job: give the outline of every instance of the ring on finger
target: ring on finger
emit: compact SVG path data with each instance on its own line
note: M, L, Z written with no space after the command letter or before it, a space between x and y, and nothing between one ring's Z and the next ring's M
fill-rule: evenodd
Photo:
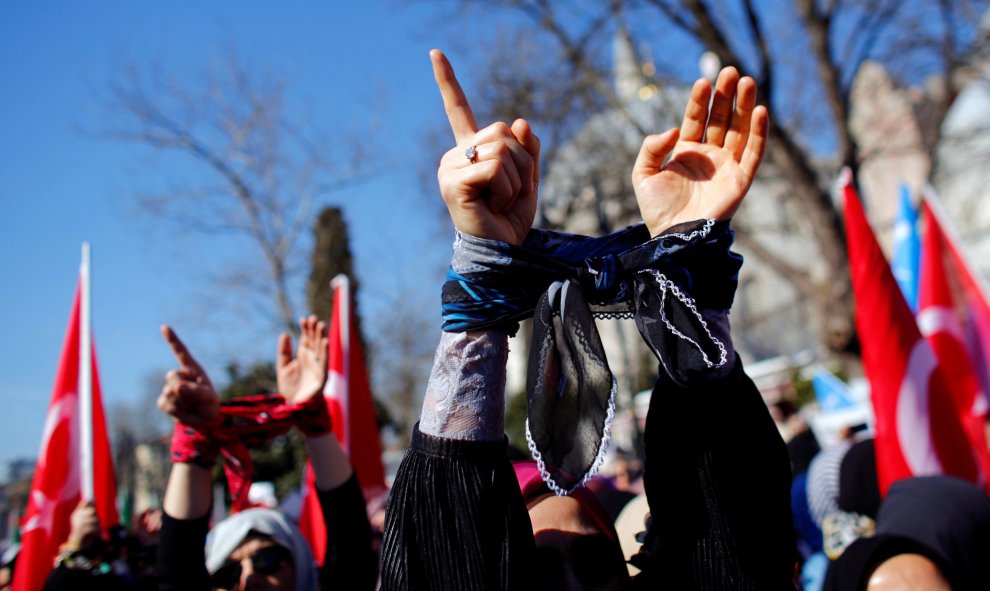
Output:
M469 162L473 164L478 162L478 153L477 146L472 145L465 150L465 157Z

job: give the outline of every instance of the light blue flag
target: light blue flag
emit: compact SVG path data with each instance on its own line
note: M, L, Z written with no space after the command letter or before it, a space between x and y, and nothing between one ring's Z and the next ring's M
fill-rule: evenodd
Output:
M896 280L906 300L913 311L917 312L920 259L920 240L918 228L918 212L911 200L911 191L903 182L900 186L900 206L893 234L893 257L891 263L892 270Z
M850 395L847 384L830 372L824 369L820 369L812 376L812 383L821 411L827 413L858 407L857 401Z

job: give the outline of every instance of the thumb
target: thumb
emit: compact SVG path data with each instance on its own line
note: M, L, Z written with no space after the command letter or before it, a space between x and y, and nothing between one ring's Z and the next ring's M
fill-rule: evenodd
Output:
M647 136L644 140L633 169L632 180L636 183L657 173L663 165L665 159L674 147L679 139L679 128L673 128L661 134Z
M513 134L519 142L531 156L533 160L534 168L533 178L534 182L534 188L539 185L540 171L539 161L540 159L540 148L541 144L539 138L534 134L530 125L526 120L521 118L515 120L510 128Z
M291 336L287 333L282 333L278 339L276 364L277 370L280 370L292 361L292 341Z

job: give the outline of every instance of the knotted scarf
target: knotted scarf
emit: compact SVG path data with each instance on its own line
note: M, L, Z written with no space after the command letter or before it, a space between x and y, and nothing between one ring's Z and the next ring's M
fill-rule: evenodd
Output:
M301 404L287 403L280 394L261 394L234 398L221 402L219 415L211 421L194 425L176 423L171 444L172 461L178 463L194 463L202 467L211 468L220 454L224 459L224 469L230 491L232 512L237 512L247 508L248 500L247 495L254 473L249 447L266 444L276 437L287 432L297 425L306 437L316 437L331 431L330 417L323 395L315 396Z
M643 223L598 238L538 229L531 230L521 246L460 234L456 236L452 261L442 292L443 330L453 332L498 328L514 333L518 320L533 316L533 332L527 376L527 441L545 482L558 495L568 494L587 482L598 471L607 451L617 388L593 318L634 318L641 335L675 381L686 384L727 363L727 349L711 332L699 310L728 310L731 306L743 258L729 250L734 239L727 222L705 220L677 225L653 239Z

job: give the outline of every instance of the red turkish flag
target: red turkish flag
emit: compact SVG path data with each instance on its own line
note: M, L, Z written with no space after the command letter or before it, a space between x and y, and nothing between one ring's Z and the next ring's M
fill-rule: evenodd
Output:
M956 308L962 323L964 341L982 392L990 397L990 300L980 278L972 270L946 216L942 213L934 194L929 193L923 203L923 211L931 231L937 235L946 255L946 273L953 285Z
M965 277L972 278L927 201L922 207L926 224L922 245L922 264L919 287L918 325L932 347L950 384L954 406L965 429L981 470L980 482L986 486L990 468L990 454L987 449L984 426L987 412L987 401L976 367L986 367L986 359L974 345L978 345L980 310L978 306L972 306L965 296Z
M849 179L843 184L848 248L856 308L856 323L861 345L864 369L870 382L876 427L876 449L878 477L882 495L897 480L919 475L951 474L973 482L978 481L979 471L971 447L954 405L949 383L931 348L920 332L867 220L859 198Z
M80 309L81 291L77 289L56 377L26 511L21 524L22 543L13 584L13 591L37 591L41 589L52 567L60 545L67 540L70 530L70 515L81 500L79 399L80 333ZM94 502L103 528L119 522L115 503L116 485L101 398L94 347L91 359L93 427Z
M328 379L324 392L332 421L334 433L349 456L366 500L371 500L386 491L378 428L359 334L355 326L349 281L346 276L339 275L333 279L334 297L333 315L329 329ZM307 465L306 486L299 526L304 536L309 542L318 561L322 564L326 546L326 534L321 508L315 493L312 471Z

